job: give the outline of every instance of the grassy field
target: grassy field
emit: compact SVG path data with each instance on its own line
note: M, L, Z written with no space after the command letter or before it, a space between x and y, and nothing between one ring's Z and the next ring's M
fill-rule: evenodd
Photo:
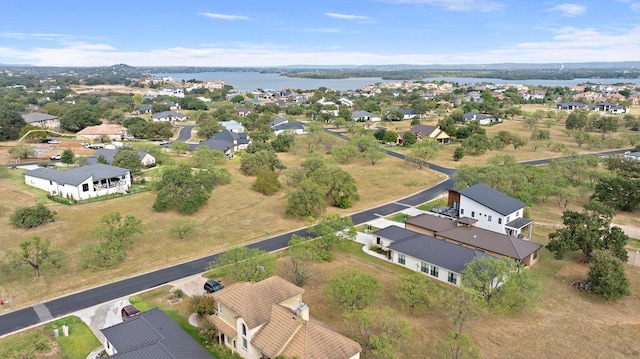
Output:
M94 349L100 346L101 344L89 328L80 318L73 316L68 316L49 323L11 336L0 339L0 358L12 359L35 358L86 359L88 354ZM63 336L62 325L67 325L69 329L69 337ZM59 337L54 337L54 329L59 329Z

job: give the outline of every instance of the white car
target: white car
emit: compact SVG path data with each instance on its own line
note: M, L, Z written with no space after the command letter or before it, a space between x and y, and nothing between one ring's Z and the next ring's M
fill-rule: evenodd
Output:
M50 155L50 160L61 160L61 157L63 157L59 154L51 156Z
M58 144L62 143L60 141L51 139L50 141L49 139L47 143L50 144Z

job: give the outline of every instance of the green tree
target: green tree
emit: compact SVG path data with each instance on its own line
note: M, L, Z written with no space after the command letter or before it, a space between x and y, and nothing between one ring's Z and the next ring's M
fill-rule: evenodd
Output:
M566 253L578 250L581 250L586 256L585 262L589 263L594 250L601 249L608 249L612 251L613 255L625 262L627 261L627 252L625 248L628 238L620 228L611 226L614 211L610 208L597 201L591 201L585 205L583 212L577 212L569 210L564 211L562 215L564 227L557 230L549 234L549 241L546 247L549 251L553 252L556 259L562 259Z
M603 250L596 250L593 252L591 266L588 275L588 279L590 282L589 290L607 300L614 300L630 295L630 285L624 269L624 263L610 252Z
M428 277L420 273L412 273L396 279L395 288L395 296L401 303L404 308L412 312L412 314L420 314L425 310L433 307L433 297L437 297L437 293L434 293L436 288Z
M407 343L411 337L411 326L406 319L398 316L396 312L386 306L384 309L380 310L372 308L365 308L361 310L356 310L348 312L345 316L345 322L350 323L353 338L360 343L367 358L393 359L398 357L397 353L401 347Z
M271 143L271 145L276 152L288 152L291 147L295 141L294 135L289 133L279 133Z
M382 149L377 141L372 136L368 135L363 135L361 136L357 136L352 139L352 143L357 147L360 153L361 157L368 161L373 165L386 156L386 153Z
M409 131L405 131L402 138L403 140L403 146L410 146L416 143L417 142L417 138L415 134L413 132Z
M345 209L351 207L352 203L360 199L359 197L356 180L348 172L336 166L328 168L328 181L329 185L327 189L327 196L330 204L336 207Z
M240 170L246 175L256 175L257 171L262 168L266 168L272 171L279 170L286 168L286 167L279 159L275 151L271 150L263 150L253 153L247 153L242 156L241 161L241 165Z
M270 277L275 274L277 263L277 258L273 255L259 249L250 249L246 247L237 247L229 250L222 254L215 260L209 264L208 269L215 270L222 276L230 275L237 281L251 281L256 282Z
M326 192L324 188L310 179L304 179L299 182L295 190L287 194L287 204L285 209L285 213L290 216L299 218L316 217L325 212L327 205L325 196Z
M323 289L328 300L333 302L348 310L362 309L376 302L378 298L378 292L383 288L382 284L378 278L372 275L358 271L354 269L350 269L341 272L328 279L327 283Z
M175 209L184 214L190 214L194 213L203 205L207 202L215 185L211 171L199 171L194 175L190 167L184 163L180 165L168 168L163 172L161 180L156 186L157 194L156 200L153 205L153 209L160 212L170 209Z
M114 156L112 163L113 167L114 166L120 167L128 169L133 173L139 173L142 168L142 164L138 154L136 151L124 150L119 150Z
M514 261L501 260L490 257L476 257L469 263L461 273L464 285L472 290L483 298L487 304L492 305L495 301L495 297L501 293L501 288L510 278L512 270L514 270L516 265Z
M637 176L616 175L612 176L604 176L598 179L594 189L594 193L591 198L611 206L616 209L631 212L640 206L640 172Z
M171 230L174 235L179 239L184 239L194 234L197 228L197 224L195 220L190 218L181 218L173 220Z
M90 105L77 105L70 108L60 119L60 126L64 129L71 132L77 132L87 127L101 124L100 116L100 112L97 107Z
M420 170L424 166L428 165L427 162L432 159L437 155L439 148L439 143L434 139L430 138L426 138L421 141L413 146L410 151L408 156L404 158L409 162L414 163L418 165Z
M337 245L345 241L352 241L355 239L357 232L350 217L340 217L340 215L335 213L324 216L315 226L308 229L308 233L316 239L314 241L315 253L318 259L330 262L333 258L333 252Z
M285 264L289 270L294 284L298 286L303 286L315 273L315 263L318 259L313 241L307 238L298 236L293 234L289 242L287 252L287 257Z
M0 141L14 140L19 138L19 134L21 129L27 125L23 118L17 111L13 111L6 109L0 109Z
M185 153L189 151L189 146L186 142L180 141L173 141L168 147L172 150L179 156L183 153Z
M210 165L218 165L224 162L226 158L225 154L223 152L211 149L206 146L199 146L191 153L192 165L193 167L203 169Z
M565 122L565 128L569 130L585 130L589 121L588 116L588 112L585 110L573 110L568 116Z
M36 278L40 277L42 269L60 269L66 265L66 253L62 250L51 248L51 244L49 240L42 240L37 235L28 240L20 243L20 251L17 253L13 252L9 252L9 256L16 262L26 263L33 271L34 275Z
M334 147L331 151L331 154L335 160L339 163L344 164L350 163L358 157L359 153L357 148L353 144L347 143L342 145Z
M61 158L61 162L67 164L71 164L75 163L76 159L74 152L70 149L68 148L63 151Z
M19 159L26 159L35 155L36 152L34 148L30 146L26 146L19 144L14 147L10 149L9 149L8 153L10 154L12 158Z
M137 234L142 234L142 220L135 216L131 215L127 215L124 217L118 212L112 212L102 216L99 226L96 228L95 232L97 237L116 246L124 248L133 243L133 237Z
M259 168L256 173L256 180L251 187L258 192L267 195L272 195L276 193L281 189L282 185L278 179L279 174L267 168Z
M458 161L462 159L464 157L465 153L464 148L462 147L457 147L454 152L454 153L453 157L454 161Z
M23 207L16 209L10 218L10 222L16 227L29 229L44 225L55 221L54 217L57 213L49 209L40 202L38 205Z
M397 143L398 139L398 135L397 133L393 131L387 130L385 133L383 140L384 143L390 143L394 144Z
M100 164L107 164L107 165L109 164L105 156L101 154L102 155L99 155L96 162Z
M466 154L476 155L480 155L486 153L491 147L491 142L487 136L482 134L474 134L462 141L462 147Z

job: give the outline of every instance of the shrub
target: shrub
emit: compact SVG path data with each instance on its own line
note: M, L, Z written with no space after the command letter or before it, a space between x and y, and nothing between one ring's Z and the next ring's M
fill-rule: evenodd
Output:
M22 228L34 228L55 221L54 217L57 213L48 209L42 204L38 204L33 206L18 208L12 215L10 219L11 222L14 226Z

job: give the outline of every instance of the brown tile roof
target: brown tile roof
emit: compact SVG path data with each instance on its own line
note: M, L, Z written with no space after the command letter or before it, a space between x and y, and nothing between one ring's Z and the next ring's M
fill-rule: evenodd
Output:
M295 314L288 308L278 305L273 305L272 308L270 321L253 337L252 342L262 353L270 357L275 357L281 355L288 358L309 359L348 359L361 352L362 348L358 343L332 330L316 320L304 321Z
M436 232L456 227L456 221L451 219L444 218L429 214L425 213L408 219L404 222L410 224L434 231Z
M443 238L483 250L516 259L521 260L525 258L542 247L542 245L507 235L475 227L462 226L436 232L436 237Z
M231 285L220 291L213 294L215 300L228 307L244 319L250 329L265 323L269 320L272 305L276 304L300 294L304 293L304 289L296 286L278 276L274 276L258 282L242 282Z
M79 135L120 135L124 134L128 131L125 127L115 124L99 124L101 125L91 126L87 127L76 133Z

